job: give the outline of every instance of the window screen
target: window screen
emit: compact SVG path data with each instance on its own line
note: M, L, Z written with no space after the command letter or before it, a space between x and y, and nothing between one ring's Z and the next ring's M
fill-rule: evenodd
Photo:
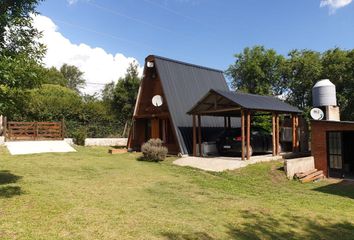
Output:
M329 155L329 162L330 168L335 169L342 169L342 136L341 132L329 132L328 138L329 144L329 149L328 147Z

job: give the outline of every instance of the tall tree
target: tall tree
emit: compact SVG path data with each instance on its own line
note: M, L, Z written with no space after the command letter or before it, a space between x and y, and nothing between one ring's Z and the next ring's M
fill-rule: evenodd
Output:
M121 120L126 121L130 120L133 114L135 104L140 83L140 79L138 75L138 66L135 62L130 64L128 68L124 78L120 78L117 83L114 90L113 106L118 116Z
M58 85L66 87L68 85L68 81L61 72L54 67L52 67L48 69L45 69L45 72L43 76L42 83L45 84L49 84Z
M79 92L81 88L83 88L85 85L85 80L83 77L84 73L77 68L76 66L65 64L64 63L60 69L60 73L61 72L65 79L67 79L67 87L77 92Z
M289 53L289 58L287 62L287 70L286 77L288 84L288 90L287 101L303 110L308 111L312 104L312 97L311 90L314 84L320 79L322 71L321 58L321 53L309 50L294 50Z
M32 26L32 14L36 14L36 7L42 0L2 0L0 6L0 92L0 114L4 114L10 117L21 112L22 100L25 94L24 90L30 88L36 87L40 85L43 71L41 64L41 60L45 52L45 47L37 41L41 37L41 33Z
M262 46L257 46L250 48L245 48L242 53L235 54L236 61L227 69L226 74L232 78L232 84L235 89L245 92L257 94L270 95L278 95L283 93L284 88L284 84L282 72L285 59L282 55L277 54L275 50L266 48Z

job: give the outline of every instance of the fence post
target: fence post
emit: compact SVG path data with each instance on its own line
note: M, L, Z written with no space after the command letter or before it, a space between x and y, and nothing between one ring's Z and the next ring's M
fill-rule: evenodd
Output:
M3 117L3 134L5 138L5 142L7 138L7 117L5 117L7 116Z
M61 131L62 139L66 138L65 137L65 123L64 118L62 118L61 123Z

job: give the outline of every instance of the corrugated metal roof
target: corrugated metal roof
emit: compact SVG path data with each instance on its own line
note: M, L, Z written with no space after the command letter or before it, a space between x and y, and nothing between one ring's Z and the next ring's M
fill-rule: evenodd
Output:
M298 109L298 108L286 103L275 97L269 96L265 96L253 94L249 94L237 92L227 91L222 91L215 89L211 90L214 91L237 104L242 107L246 109L255 110L263 110L279 112L290 113L301 113L302 111Z
M178 136L178 140L184 154L188 152L182 136L179 130L179 127L192 127L192 117L187 114L187 111L207 92L211 89L225 91L229 90L222 71L182 62L158 56L148 56L154 58L157 71L159 75L174 127ZM202 126L207 127L219 127L224 126L223 118L217 117L202 117Z

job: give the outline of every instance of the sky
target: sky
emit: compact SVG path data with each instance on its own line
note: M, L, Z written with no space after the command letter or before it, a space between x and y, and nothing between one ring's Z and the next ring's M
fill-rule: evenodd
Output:
M286 55L292 49L309 49L321 51L336 47L347 49L354 49L354 3L350 0L217 0L58 0L45 0L38 8L40 15L34 16L34 25L43 32L42 41L49 47L44 62L49 67L54 66L58 68L64 63L75 65L84 72L87 84L84 92L91 94L100 90L106 82L116 81L123 76L130 62L137 61L141 73L145 57L151 54L162 56L222 70L226 70L235 60L234 54L241 52L244 48L259 45L275 49L278 53Z

